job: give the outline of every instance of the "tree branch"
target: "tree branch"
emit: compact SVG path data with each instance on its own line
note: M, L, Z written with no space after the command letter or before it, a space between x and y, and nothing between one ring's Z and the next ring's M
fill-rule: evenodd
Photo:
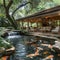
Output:
M5 7L6 9L6 4L5 0L3 0L4 9Z
M24 6L29 3L31 4L31 2L28 2L24 3L18 6L18 9L17 7L14 11L13 10L12 17L16 11L20 8Z
M10 0L7 6L8 10L10 8L13 3L13 0Z
M7 1L3 0L3 4L5 9L5 12L6 16L12 25L12 28L13 26L16 30L18 26L16 22L15 23L15 19L14 21L13 19L9 14L9 9L11 6L13 2L12 0L9 0L9 2L7 6L6 7L6 2Z

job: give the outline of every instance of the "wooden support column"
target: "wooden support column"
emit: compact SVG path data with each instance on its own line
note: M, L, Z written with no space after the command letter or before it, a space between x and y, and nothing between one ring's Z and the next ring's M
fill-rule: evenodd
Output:
M18 29L20 29L20 21L17 22L18 25Z
M39 27L40 29L42 25L40 21L39 23Z
M31 24L32 27L32 22L30 22Z
M56 22L56 26L58 26L57 23L57 19Z
M23 29L23 20L22 22L22 31Z
M27 26L29 32L29 21L27 22L28 28Z
M21 29L21 20L20 22L20 31Z
M58 19L58 27L60 22Z
M37 25L37 27L39 27L38 22L36 23Z

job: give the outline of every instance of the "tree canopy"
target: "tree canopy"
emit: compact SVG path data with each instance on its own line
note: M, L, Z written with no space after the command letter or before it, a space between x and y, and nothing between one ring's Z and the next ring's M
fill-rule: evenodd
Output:
M55 6L60 5L60 0L0 0L0 21L2 16L3 17L5 21L7 18L8 20L11 24L13 27L17 28L17 23L15 22L15 20L22 17L24 17L35 13L42 10L48 9L56 6ZM12 13L14 12L13 16L12 16ZM16 9L17 9L17 10ZM15 10L16 10L16 11ZM15 11L15 12L14 11Z

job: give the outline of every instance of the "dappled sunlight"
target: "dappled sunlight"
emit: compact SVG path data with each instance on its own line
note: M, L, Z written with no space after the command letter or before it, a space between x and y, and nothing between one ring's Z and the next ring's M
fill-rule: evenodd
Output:
M60 0L0 0L0 60L60 60Z

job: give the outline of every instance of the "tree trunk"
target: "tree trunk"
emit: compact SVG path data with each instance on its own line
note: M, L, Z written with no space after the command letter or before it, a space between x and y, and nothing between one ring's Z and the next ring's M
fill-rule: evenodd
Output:
M14 26L14 29L18 29L18 27L17 23L14 18L9 15L9 9L13 3L13 0L9 0L8 6L7 4L6 6L6 2L7 1L3 0L3 4L5 9L6 17L9 21L11 24L13 28Z
M6 15L6 16L10 22L13 28L14 26L14 29L18 29L18 26L15 20L16 19L12 19L14 18L10 16L9 13L8 9L5 9Z

